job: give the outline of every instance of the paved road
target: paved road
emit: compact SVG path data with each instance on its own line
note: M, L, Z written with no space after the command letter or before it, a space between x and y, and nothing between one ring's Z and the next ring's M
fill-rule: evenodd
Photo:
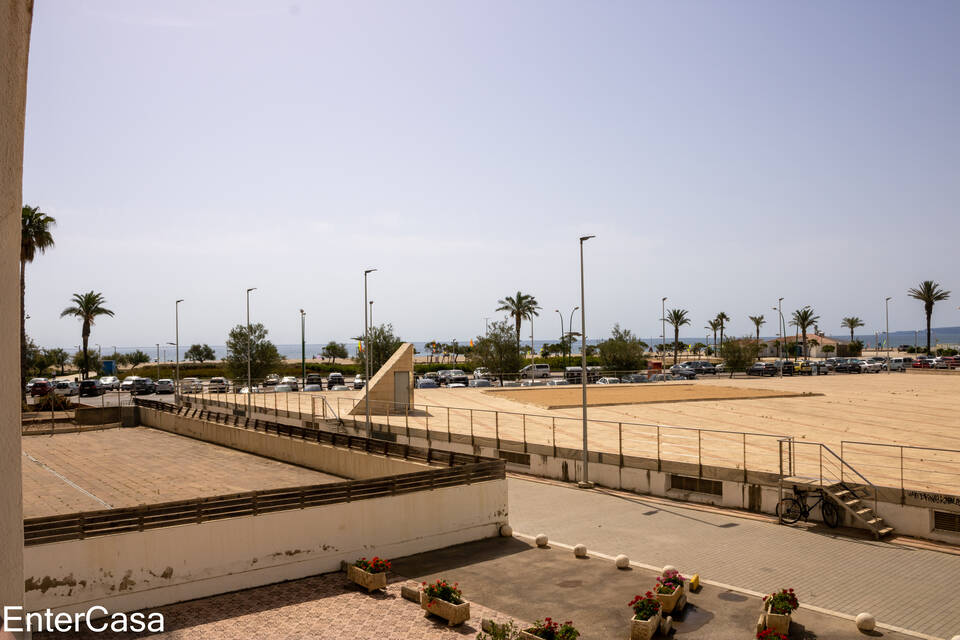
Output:
M74 404L82 403L91 406L104 406L111 407L120 404L125 405L129 405L133 404L131 394L127 392L108 391L101 396L85 396L87 397L72 396L68 399ZM136 396L138 398L168 402L174 402L174 394L149 394ZM39 399L37 398L29 398L28 403L32 405Z
M744 589L767 593L787 586L796 589L802 603L854 616L868 610L882 623L940 639L960 634L960 591L955 587L960 576L960 556L956 555L778 525L765 520L731 515L720 510L703 510L673 502L605 490L584 491L571 486L513 478L509 480L510 521L516 531L528 534L546 533L554 541L570 544L582 543L592 550L611 555L625 553L634 561L654 566L675 565L685 574L699 573L702 578Z

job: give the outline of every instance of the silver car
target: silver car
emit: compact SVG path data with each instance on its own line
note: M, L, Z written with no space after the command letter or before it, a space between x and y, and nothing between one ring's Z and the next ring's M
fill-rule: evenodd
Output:
M104 376L100 378L100 383L102 388L108 390L119 390L121 383L119 379L115 376Z
M174 384L173 380L169 379L159 379L156 384L156 394L174 393Z
M54 391L55 395L68 396L78 395L79 391L77 383L70 381L58 381L53 383Z

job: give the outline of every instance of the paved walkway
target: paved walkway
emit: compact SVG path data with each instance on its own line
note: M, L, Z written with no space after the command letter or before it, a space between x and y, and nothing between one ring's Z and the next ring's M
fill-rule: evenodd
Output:
M699 573L704 579L762 593L788 587L795 588L802 603L853 616L868 610L883 624L937 638L949 638L960 633L960 591L955 587L960 576L960 556L905 546L846 537L800 528L780 526L763 518L741 517L722 510L700 509L675 502L607 490L581 490L572 486L510 477L509 484L510 521L516 531L534 535L542 532L557 542L587 545L588 549L611 555L625 553L634 561L654 566L675 565L685 574Z

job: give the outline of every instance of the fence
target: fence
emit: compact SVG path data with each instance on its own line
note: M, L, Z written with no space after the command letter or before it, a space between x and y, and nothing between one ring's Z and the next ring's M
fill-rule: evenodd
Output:
M792 437L781 435L589 419L588 424L590 451L618 456L622 467L626 458L648 458L660 462L668 461L770 473L778 472L778 440ZM531 446L546 446L554 449L582 449L582 418L419 404L401 405L371 402L373 428L379 431L399 431L407 435L423 433L427 439L466 442L476 446L480 439L495 441L497 447L527 453ZM182 396L183 400L205 406L219 406L238 412L250 404L252 410L269 415L310 421L314 425L330 420L349 421L357 428L365 424L365 417L348 415L361 400L339 397L331 406L320 395L293 393L243 394L201 392Z
M955 495L960 494L960 450L903 445L870 443L854 441L841 441L841 455L855 466L870 467L879 484L892 487L899 487L902 498L907 491L916 491L949 494Z
M785 439L780 441L780 474L782 478L793 477L811 480L818 480L821 486L828 486L840 483L846 483L851 486L863 488L871 501L876 512L879 495L878 486L864 476L852 465L826 445L822 443ZM871 476L876 478L871 468Z
M118 391L107 391L102 395L91 397L76 397L77 403L63 409L50 408L35 412L23 412L21 421L22 435L33 435L58 433L117 426L122 422L122 411L132 410L133 400L129 395ZM71 397L63 396L64 400L71 401Z

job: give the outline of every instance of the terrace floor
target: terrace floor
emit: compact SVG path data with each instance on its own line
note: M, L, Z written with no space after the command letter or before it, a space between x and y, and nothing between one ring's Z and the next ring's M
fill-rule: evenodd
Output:
M22 462L24 517L28 518L123 507L259 490L336 482L342 479L335 476L184 437L144 427L136 427L22 438Z

